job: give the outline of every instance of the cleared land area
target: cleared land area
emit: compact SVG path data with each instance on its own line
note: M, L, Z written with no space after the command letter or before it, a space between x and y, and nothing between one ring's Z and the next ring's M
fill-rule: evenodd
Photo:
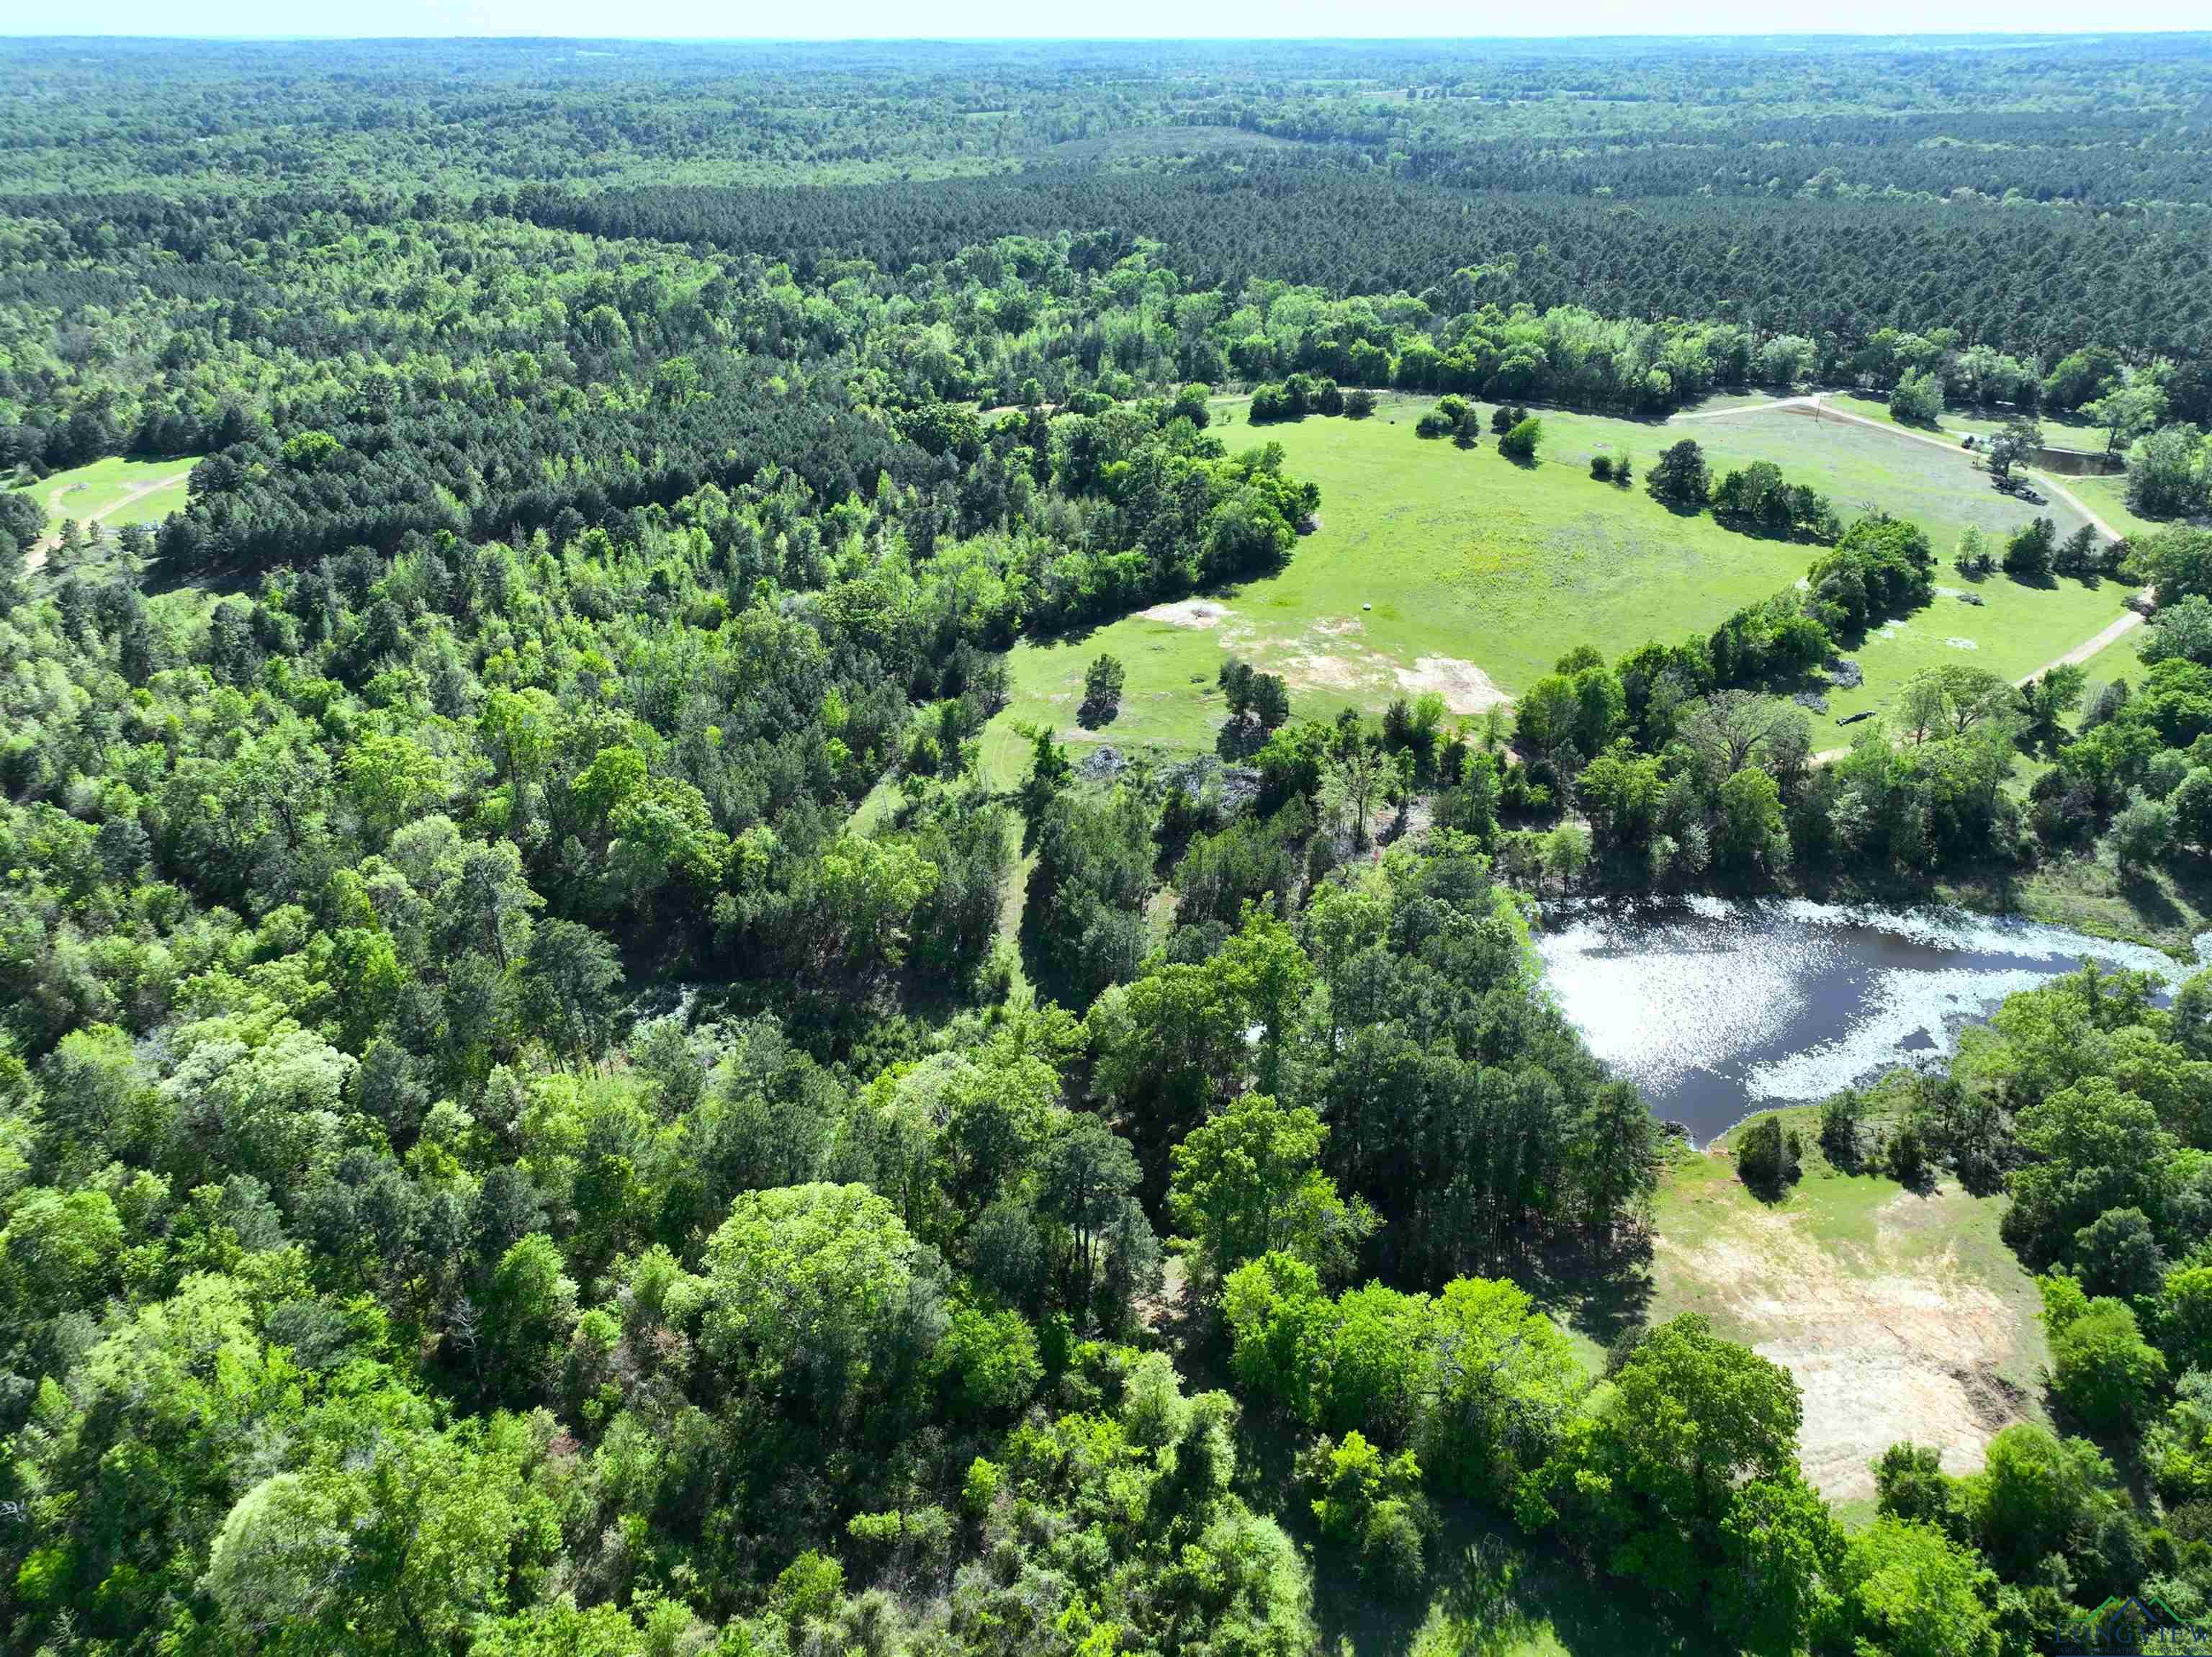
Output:
M1752 1193L1735 1173L1734 1130L1703 1153L1678 1146L1672 1153L1654 1204L1650 1255L1599 1282L1572 1278L1530 1283L1561 1322L1590 1341L1590 1355L1625 1330L1693 1312L1792 1372L1803 1396L1800 1455L1808 1478L1851 1517L1870 1515L1870 1459L1899 1439L1939 1447L1951 1472L1978 1469L1988 1439L2014 1421L2045 1418L2040 1401L2047 1359L2034 1282L1997 1234L2006 1198L1970 1195L1952 1181L1918 1193L1880 1173L1844 1173L1820 1153L1816 1106L1778 1112L1804 1142L1803 1177L1771 1203Z
M1949 1182L1921 1194L1879 1174L1847 1174L1830 1167L1817 1148L1817 1109L1782 1112L1806 1143L1802 1179L1776 1203L1762 1202L1738 1179L1729 1135L1706 1153L1675 1149L1655 1201L1649 1251L1599 1277L1521 1274L1526 1285L1581 1339L1594 1369L1606 1344L1626 1331L1692 1312L1790 1371L1802 1392L1801 1465L1849 1526L1874 1517L1871 1459L1900 1439L1939 1447L1947 1471L1978 1470L1989 1440L2014 1421L2046 1419L2042 1402L2046 1353L2034 1284L1996 1233L2005 1199L1972 1197ZM1385 1625L1367 1601L1365 1621L1334 1622L1338 1585L1316 1574L1324 1628L1349 1635L1358 1650L1406 1650L1419 1657L1649 1657L1702 1649L1656 1633L1638 1608L1589 1594L1581 1578L1552 1550L1513 1541L1491 1514L1448 1512L1441 1552L1454 1563L1444 1593Z
M1923 1195L1880 1174L1848 1174L1830 1167L1817 1149L1818 1110L1783 1112L1806 1143L1805 1177L1776 1203L1763 1203L1735 1176L1731 1133L1709 1154L1680 1153L1668 1170L1656 1208L1650 1321L1691 1311L1792 1371L1804 1396L1800 1455L1808 1479L1838 1504L1869 1502L1874 1491L1868 1461L1902 1438L1942 1447L1947 1471L1976 1471L1990 1437L2017 1420L2041 1418L2042 1372L2047 1361L2034 1282L1997 1234L2005 1198L1970 1195L1950 1181Z
M1854 645L1867 683L1833 695L1814 731L1817 748L1847 742L1841 717L1885 705L1919 668L1966 659L2010 678L2027 674L2090 638L2121 614L2125 587L2063 580L2037 588L1997 575L1970 584L1948 567L1949 552L1970 523L2001 538L2042 513L2068 535L2084 520L2059 496L2039 508L1997 492L1966 455L1854 422L1746 399L1706 405L1697 419L1658 423L1541 410L1546 440L1534 466L1514 466L1488 437L1474 451L1414 436L1412 425L1432 399L1390 397L1365 421L1324 417L1250 427L1239 399L1216 404L1231 448L1280 442L1290 470L1321 486L1320 523L1279 575L1128 618L1077 637L1019 645L1009 656L1012 704L986 736L986 763L994 781L1012 781L1022 762L1015 722L1052 724L1069 740L1183 751L1210 749L1221 715L1214 675L1230 653L1286 678L1298 715L1327 716L1346 704L1376 710L1397 696L1434 690L1464 716L1518 692L1575 643L1589 643L1613 656L1653 638L1676 639L1786 587L1802 575L1820 549L1724 529L1708 515L1674 514L1645 495L1639 478L1665 447L1694 436L1717 472L1763 459L1826 493L1844 518L1881 509L1921 524L1943 560L1936 602ZM1084 667L1102 650L1121 658L1128 674L1120 717L1097 733L1075 728ZM1626 490L1592 480L1588 465L1597 454L1633 460L1640 481Z
M63 521L73 519L82 525L96 521L112 530L130 523L157 523L186 504L188 479L196 459L187 457L147 460L112 458L53 474L21 488L37 499L47 515L47 533L33 552L33 564L43 563L43 552L54 544Z

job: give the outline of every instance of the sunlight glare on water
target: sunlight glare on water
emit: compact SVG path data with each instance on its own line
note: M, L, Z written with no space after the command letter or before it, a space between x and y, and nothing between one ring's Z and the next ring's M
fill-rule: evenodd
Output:
M1701 1142L1761 1106L1815 1100L1899 1064L1950 1052L1961 1024L1989 1014L2008 995L2077 969L2086 961L2154 972L2170 991L2191 970L2149 948L2107 942L2032 923L1953 912L1850 909L1800 900L1737 901L1698 898L1677 904L1552 905L1534 941L1553 999L1598 1057L1638 1086L1659 1117L1683 1121Z

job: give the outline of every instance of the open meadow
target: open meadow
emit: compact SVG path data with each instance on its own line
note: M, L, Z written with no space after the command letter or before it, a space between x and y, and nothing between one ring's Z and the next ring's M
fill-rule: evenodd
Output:
M53 474L21 487L35 496L47 514L49 539L64 521L98 521L112 530L129 523L157 523L185 504L188 478L196 457L149 460L106 459Z
M2028 674L2093 636L2121 613L2124 587L2071 581L2032 588L1998 574L1970 583L1948 565L1949 553L1970 524L1999 538L2044 512L2065 536L2083 521L2063 499L2036 507L1996 491L1967 455L1813 411L1722 399L1665 423L1543 410L1544 442L1534 465L1509 462L1488 436L1473 451L1414 436L1413 423L1432 399L1388 396L1367 420L1322 417L1251 427L1242 399L1216 399L1222 437L1235 449L1261 440L1282 445L1288 470L1321 487L1320 521L1279 575L1146 612L1068 638L1021 643L1009 656L1012 704L985 737L987 768L996 783L1012 782L1020 765L1016 722L1053 724L1069 740L1183 752L1209 749L1221 715L1215 673L1231 653L1286 679L1298 714L1326 716L1347 705L1374 711L1398 696L1437 691L1455 714L1472 717L1510 700L1573 645L1588 642L1613 657L1646 642L1701 631L1802 577L1819 549L1726 529L1709 515L1674 513L1646 495L1639 478L1665 448L1686 436L1699 442L1715 473L1762 460L1822 490L1844 519L1881 509L1920 524L1942 559L1936 602L1855 645L1866 684L1836 694L1814 727L1816 747L1846 743L1842 717L1885 706L1915 671L1963 658L2010 678ZM1119 717L1101 731L1075 728L1084 666L1103 651L1121 658L1128 675ZM1632 460L1640 481L1625 489L1592 479L1589 463L1597 454Z

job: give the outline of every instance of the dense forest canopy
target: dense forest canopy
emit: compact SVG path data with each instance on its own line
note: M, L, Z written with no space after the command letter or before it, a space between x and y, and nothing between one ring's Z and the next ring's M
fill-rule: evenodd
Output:
M1801 869L1896 881L2107 838L2132 860L2212 844L2211 423L2212 54L2185 39L1158 46L0 42L0 1650L30 1654L1310 1653L1376 1607L1437 1602L1421 1651L1489 1653L1479 1571L1443 1544L1478 1522L1541 1548L1683 1650L2021 1654L2108 1592L2212 1596L2206 1480L2207 980L2173 1000L2093 975L2021 999L1950 1070L1832 1105L1832 1157L2013 1191L2006 1236L2045 1284L2071 1435L2016 1428L1962 1481L1908 1444L1884 1457L1879 1519L1847 1531L1798 1470L1796 1384L1695 1317L1634 1332L1591 1363L1520 1286L1632 1254L1668 1148L1635 1088L1606 1072L1541 990L1528 946L1530 890L1768 890ZM2001 548L1951 548L1757 465L1712 475L1689 438L1649 463L1644 505L1809 549L1808 579L1701 633L1606 658L1573 637L1510 713L1462 724L1433 693L1316 720L1277 675L1227 656L1217 757L1081 769L1053 729L1019 728L1018 777L983 763L1013 648L1280 570L1328 506L1268 423L1364 417L1386 389L1434 399L1419 433L1533 460L1547 402L1653 417L1711 393L1822 382L2022 421L2033 410L2106 423L2155 534L2131 547L2033 522ZM1782 685L1931 594L1939 556L2045 578L2142 580L2165 603L2136 695L1948 668L1913 681L1906 722L1819 765ZM47 510L55 473L157 459L189 478L177 510L115 530ZM1125 669L1100 653L1073 716L1112 719Z

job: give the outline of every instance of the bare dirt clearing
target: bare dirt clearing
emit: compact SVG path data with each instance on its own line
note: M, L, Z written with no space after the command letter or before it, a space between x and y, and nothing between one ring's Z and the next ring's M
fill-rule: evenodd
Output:
M1945 1470L1960 1474L1980 1468L1989 1439L2014 1422L2040 1419L2046 1355L2033 1282L1997 1234L2004 1198L1973 1196L1950 1184L1921 1196L1881 1176L1841 1174L1817 1150L1817 1109L1784 1112L1806 1142L1805 1177L1774 1204L1760 1201L1738 1179L1726 1137L1712 1153L1679 1152L1669 1162L1656 1205L1644 1320L1653 1324L1690 1311L1792 1372L1803 1396L1800 1453L1808 1478L1832 1502L1865 1503L1874 1494L1869 1463L1892 1444L1906 1440L1940 1449Z
M1192 599L1156 605L1139 612L1144 618L1175 626L1202 631L1214 628L1233 613L1224 606L1209 600Z
M1720 1302L1709 1313L1796 1377L1804 1396L1801 1454L1808 1479L1832 1501L1872 1496L1871 1459L1899 1439L1941 1447L1946 1471L1959 1474L1978 1470L1988 1440L2003 1427L2035 1413L2025 1392L2004 1374L2020 1334L2015 1307L1965 1271L1954 1244L1915 1258L1905 1240L1963 1198L1953 1193L1923 1199L1905 1193L1898 1201L1927 1213L1879 1216L1875 1258L1847 1261L1811 1235L1801 1217L1784 1209L1746 1216L1725 1235L1686 1246L1662 1234L1656 1240L1656 1275L1695 1281Z
M1442 697L1449 711L1459 715L1478 714L1491 708L1510 704L1512 698L1480 668L1471 663L1450 657L1425 656L1418 659L1413 669L1396 668L1395 678L1404 689L1414 696L1433 692Z

